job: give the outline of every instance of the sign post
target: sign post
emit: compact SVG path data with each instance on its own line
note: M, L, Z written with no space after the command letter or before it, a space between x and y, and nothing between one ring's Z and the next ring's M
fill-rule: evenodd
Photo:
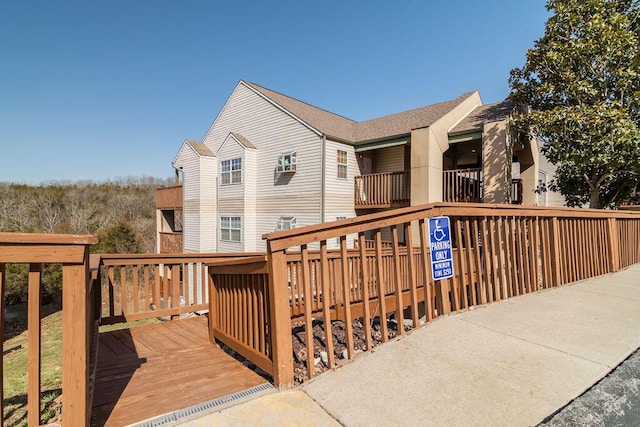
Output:
M434 281L454 277L450 226L450 221L449 217L444 216L428 218L428 228L430 245L431 263L432 277Z

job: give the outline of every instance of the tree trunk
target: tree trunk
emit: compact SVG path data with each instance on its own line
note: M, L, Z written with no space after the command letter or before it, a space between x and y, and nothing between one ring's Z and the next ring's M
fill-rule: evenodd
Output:
M600 196L599 189L592 189L590 195L589 209L590 208L597 209L601 209L602 207L600 204Z

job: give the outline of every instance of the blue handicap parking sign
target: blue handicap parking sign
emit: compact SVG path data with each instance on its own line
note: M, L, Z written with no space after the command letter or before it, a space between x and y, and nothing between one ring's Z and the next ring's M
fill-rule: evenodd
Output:
M432 272L432 276L434 280L439 280L453 277L453 269L452 250L450 228L450 219L444 216L429 218L428 223L428 228L429 236Z

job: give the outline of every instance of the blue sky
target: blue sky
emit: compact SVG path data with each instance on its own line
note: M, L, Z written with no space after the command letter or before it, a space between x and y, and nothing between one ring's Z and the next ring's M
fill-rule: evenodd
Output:
M313 2L281 0L277 2L237 1L55 1L3 0L0 9L0 182L40 183L53 181L102 180L127 176L172 177L171 162L185 138L201 140L240 78L247 80L355 120L364 120L454 98L466 91L478 89L485 104L507 97L509 69L523 65L527 49L543 34L547 13L544 0L354 1L350 0Z

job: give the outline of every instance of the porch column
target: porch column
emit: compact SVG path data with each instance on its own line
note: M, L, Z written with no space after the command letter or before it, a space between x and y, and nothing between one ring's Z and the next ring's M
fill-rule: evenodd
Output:
M510 203L511 173L512 151L508 143L507 120L484 123L482 144L483 156L483 199L484 203Z
M518 153L518 157L521 166L520 175L522 182L522 191L523 205L538 205L538 196L535 192L538 183L539 169L539 153L536 139L532 137L526 143L525 147Z
M411 134L411 165L410 188L411 206L441 201L443 200L443 151L437 142L438 138L435 138L431 128L414 129ZM445 134L444 139L448 147L448 141Z

